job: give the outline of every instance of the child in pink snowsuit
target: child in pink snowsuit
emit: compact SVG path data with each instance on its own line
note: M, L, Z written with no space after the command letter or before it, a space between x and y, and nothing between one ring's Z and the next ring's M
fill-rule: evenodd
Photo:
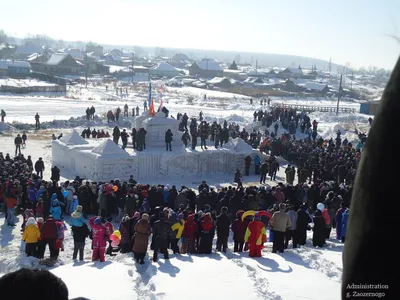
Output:
M92 246L93 244L92 260L95 261L100 260L100 262L104 262L105 260L105 253L107 241L110 234L108 229L102 224L101 219L102 218L98 217L93 220L93 218L90 219L89 222L91 226L92 232Z

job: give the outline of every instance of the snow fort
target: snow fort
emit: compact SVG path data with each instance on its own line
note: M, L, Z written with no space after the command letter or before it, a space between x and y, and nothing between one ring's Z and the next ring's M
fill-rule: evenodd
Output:
M208 150L202 150L199 146L193 151L191 147L185 148L181 140L183 133L178 130L179 122L175 119L165 117L164 113L160 112L151 117L147 111L135 119L134 125L137 130L143 128L147 131L146 138L146 149L142 151L133 150L131 144L128 144L127 151L123 150L120 145L115 144L111 139L84 139L74 129L71 134L67 135L59 140L52 141L52 165L58 167L67 172L72 176L78 176L82 178L99 181L104 181L116 178L127 180L131 174L138 180L152 179L169 177L198 176L202 177L223 174L234 174L236 169L244 170L244 158L249 154L252 158L256 155L262 156L259 151L254 149L240 138L230 140L220 148L215 149L212 141L207 140ZM169 129L173 132L172 151L166 151L165 144L165 132ZM200 145L200 138L197 143Z

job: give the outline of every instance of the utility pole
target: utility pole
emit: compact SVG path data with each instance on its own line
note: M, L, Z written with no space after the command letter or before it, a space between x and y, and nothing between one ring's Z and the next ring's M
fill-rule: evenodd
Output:
M258 66L258 60L256 60L256 65L255 69L256 73L256 77L258 74L258 70L257 72Z
M85 71L85 86L87 89L88 75L88 65L87 50L85 53L85 68L86 66Z
M342 76L344 75L341 75L340 80L339 90L338 95L337 108L336 115L338 115L339 111L339 104L341 96L342 90Z
M329 62L328 69L328 82L330 82L331 67L331 57Z
M134 68L133 67L133 62L135 58L135 54L132 50L132 85L133 83L133 75L135 72Z
M351 93L352 91L352 85L354 78L354 72L352 71L351 85Z

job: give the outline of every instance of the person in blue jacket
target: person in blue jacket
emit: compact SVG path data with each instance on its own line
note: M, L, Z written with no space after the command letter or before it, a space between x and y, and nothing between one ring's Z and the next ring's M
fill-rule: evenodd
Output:
M87 221L83 216L82 212L83 208L81 205L79 205L75 208L77 209L71 214L72 219L71 226L76 227L81 227L85 224L88 225Z
M261 161L260 157L257 154L254 158L255 172L256 175L260 175L260 171Z
M342 226L342 221L343 213L345 212L346 208L345 203L343 202L341 202L341 206L336 213L336 218L335 216L336 222L336 235L338 240L342 239L341 238Z
M347 226L349 214L349 209L347 208L342 215L342 225L341 236L341 240L343 243L345 242L345 238L347 229Z
M58 201L56 192L52 196L51 201L52 205L50 209L50 215L52 215L55 221L56 220L61 220L62 210L60 205L65 205L65 204L59 201Z
M72 212L76 211L76 210L79 205L79 200L77 196L75 194L73 197L72 207L71 208Z

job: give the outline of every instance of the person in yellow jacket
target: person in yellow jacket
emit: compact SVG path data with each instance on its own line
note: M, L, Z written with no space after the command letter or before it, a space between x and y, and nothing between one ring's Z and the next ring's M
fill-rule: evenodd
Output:
M25 230L24 230L22 238L25 243L26 243L25 250L27 256L34 256L36 255L36 251L37 243L40 237L40 231L37 225L35 218L31 217L27 220L26 225Z
M254 220L250 222L247 228L245 235L245 242L249 244L249 257L262 257L261 252L264 246L263 245L266 241L266 229L264 224L261 220L261 218L257 212L254 217Z

